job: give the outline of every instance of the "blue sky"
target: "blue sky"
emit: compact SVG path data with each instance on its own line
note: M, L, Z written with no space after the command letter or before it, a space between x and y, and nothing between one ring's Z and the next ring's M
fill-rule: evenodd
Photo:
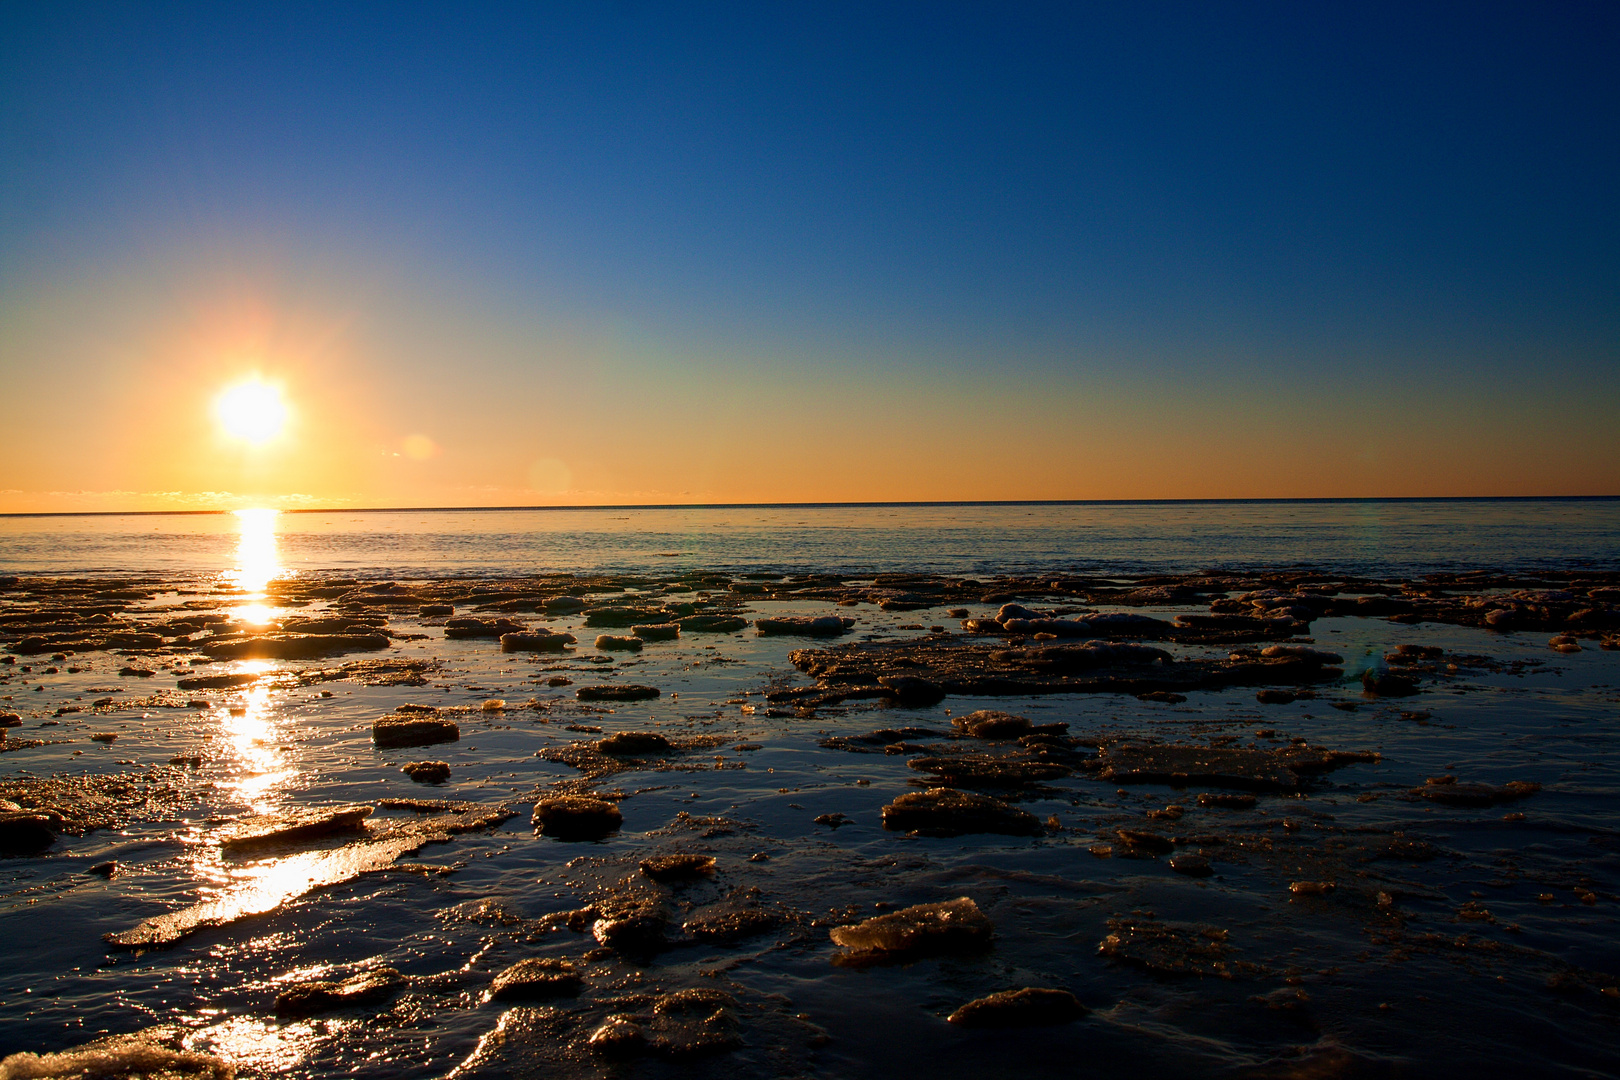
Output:
M1285 417L1337 395L1402 402L1396 419L1466 432L1528 410L1508 439L1578 438L1585 446L1579 478L1547 476L1543 487L1616 493L1620 479L1613 425L1620 332L1620 10L1610 5L614 5L9 5L0 16L0 350L7 373L47 396L46 356L88 374L111 362L107 339L149 340L141 363L162 366L164 343L227 282L269 307L349 326L354 371L391 367L429 385L449 367L493 408L545 363L555 379L641 381L665 394L688 378L730 388L759 377L738 410L774 409L769 377L894 402L941 393L963 423L983 400L987 430L1079 388L1134 416L1181 415L1191 402ZM12 501L62 489L168 490L181 480L135 461L119 476L22 462ZM509 452L494 444L453 454L469 414L453 413L433 435L460 464L427 483L522 491L477 463ZM1465 490L1279 490L1260 471L1215 491L1201 478L1141 495L1490 493ZM879 493L854 467L815 496L906 497L901 473ZM1456 489L1478 451L1411 444ZM363 478L322 489L319 477L282 476L286 484L354 502L389 494ZM1083 445L1064 443L1077 469L1052 475L1046 497L1088 497ZM1213 414L1182 452L1244 453ZM591 502L646 489L602 473L574 493ZM733 483L707 471L708 493L761 496L760 479ZM423 421L381 416L376 440ZM1373 409L1364 423L1387 442L1390 417ZM1064 438L1061 416L1041 436Z

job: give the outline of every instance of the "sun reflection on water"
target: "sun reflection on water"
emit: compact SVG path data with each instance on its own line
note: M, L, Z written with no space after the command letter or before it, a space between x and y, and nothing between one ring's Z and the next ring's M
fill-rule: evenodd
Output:
M280 511L264 508L235 510L240 532L237 550L237 567L223 573L224 580L247 594L246 603L236 609L237 618L252 624L263 625L272 620L274 608L268 601L267 590L270 582L287 575L287 569L280 564L276 526Z
M354 1026L354 1022L341 1019L322 1021L319 1028L310 1021L292 1023L240 1016L227 1016L222 1008L199 1010L199 1018L216 1021L191 1033L187 1040L188 1049L219 1055L237 1065L267 1075L284 1074L298 1068L315 1047L338 1033Z
M278 745L278 736L269 687L257 684L246 691L240 705L228 710L221 718L226 744L236 763L235 778L229 785L241 802L257 813L269 813L276 809L278 790L295 772L287 763ZM263 673L272 670L273 664L263 661L248 661L241 666L244 672Z

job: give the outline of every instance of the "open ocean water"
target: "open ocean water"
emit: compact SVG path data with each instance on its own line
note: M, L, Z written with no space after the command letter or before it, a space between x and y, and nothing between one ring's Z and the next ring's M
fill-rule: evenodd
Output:
M96 1038L148 1032L148 1043L107 1043L104 1061L173 1053L177 1075L207 1075L225 1060L243 1077L770 1076L1620 1076L1620 652L1607 647L1619 625L1620 499L1542 499L279 513L0 518L0 714L14 715L0 754L0 795L23 808L49 777L112 778L114 809L100 827L0 859L0 1055L67 1051ZM1169 622L1261 590L1282 570L1288 596L1476 598L1582 611L1584 631L1557 650L1553 631L1355 615L1332 607L1289 640L1339 655L1341 671L1292 701L1261 702L1255 685L1214 686L1144 701L1128 691L793 703L813 686L793 650L975 638L965 624L997 615L1007 574L1019 599L1057 620L1119 610ZM1286 789L1261 786L1251 807L1199 801L1221 785L1115 781L1083 766L1115 745L1338 750L1366 756ZM979 755L1062 764L1036 783L964 785L1041 821L1037 834L912 835L884 828L883 808L932 784L916 761ZM685 630L631 652L596 648L590 609L688 605L746 618L847 616L854 623L836 639ZM832 927L968 896L995 928L973 947L853 961L830 937ZM1023 986L1069 991L1087 1012L1062 1024L980 1029L945 1020L967 1001ZM1126 577L1195 575L1203 596L1134 606L1038 592L1040 580L1089 575L1105 592ZM598 840L540 836L530 818L542 800L581 790L607 797L623 823ZM234 848L222 841L245 824L337 804L371 808L363 828ZM343 621L392 635L377 649L270 658L237 644ZM505 652L494 637L453 638L438 605L578 638L561 651ZM951 721L985 708L1068 730L1026 743L964 738ZM403 749L374 744L374 720L428 714L459 725L459 740ZM1410 696L1382 697L1365 687L1401 646L1439 651ZM526 996L495 991L497 974L538 958L570 977ZM1176 872L1167 852L1131 849L1118 830L1151 833L1210 864L1208 877ZM369 976L372 990L296 1009L297 986ZM640 861L673 854L714 857L688 881L653 881ZM627 731L662 735L673 749L613 759L596 742ZM42 1058L0 1064L0 1076L76 1075L85 1058ZM1162 639L1177 664L1218 663L1232 647ZM917 600L926 583L882 574L969 578L948 603ZM652 700L581 700L588 685L657 687ZM115 939L169 918L185 932L139 946ZM401 767L425 759L449 765L445 782L416 784ZM463 829L441 823L475 805L512 815ZM1506 576L1430 588L1424 576L1481 569ZM541 599L578 593L586 611L547 610ZM1479 799L1431 798L1443 786Z
M545 572L736 570L993 573L1039 570L1183 572L1213 567L1319 566L1344 572L1413 573L1474 567L1620 567L1620 500L1616 498L1564 499L1330 500L1033 504L882 505L484 511L296 512L277 516L278 559L289 572L320 570L375 576L500 575ZM240 524L232 514L0 516L0 571L39 573L224 571L235 566Z

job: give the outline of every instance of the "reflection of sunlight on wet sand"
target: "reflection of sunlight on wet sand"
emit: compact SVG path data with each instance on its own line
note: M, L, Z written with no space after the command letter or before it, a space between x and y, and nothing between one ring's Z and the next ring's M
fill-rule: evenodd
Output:
M269 622L273 614L273 607L267 603L266 590L269 582L287 573L280 564L276 528L279 510L258 508L234 511L239 523L240 535L237 551L237 567L222 574L225 580L248 594L248 602L237 609L237 616L245 622L261 625Z
M277 789L295 773L284 761L277 743L277 731L268 687L260 685L249 688L243 697L240 714L227 713L220 718L229 753L234 757L234 778L228 785L242 802L256 813L269 813L275 811ZM272 670L272 665L262 660L244 663L242 670L257 673Z

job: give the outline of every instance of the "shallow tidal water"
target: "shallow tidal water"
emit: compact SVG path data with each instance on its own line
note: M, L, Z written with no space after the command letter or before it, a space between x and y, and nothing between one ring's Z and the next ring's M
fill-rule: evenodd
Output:
M196 648L22 656L0 671L0 708L20 715L0 779L91 773L162 777L174 796L125 826L61 838L44 855L0 859L0 1053L60 1051L102 1035L177 1024L188 1047L232 1061L239 1076L891 1076L895 1075L1620 1076L1620 651L1550 651L1547 634L1353 617L1316 619L1309 640L1344 657L1344 677L1291 704L1260 704L1252 686L1196 691L1177 704L1112 693L947 699L915 708L864 699L796 713L767 703L767 689L810 684L788 654L825 643L739 631L649 642L639 653L598 652L580 614L515 618L580 637L568 653L503 653L495 640L445 638L443 618L390 610L388 658L442 662L420 687L299 678L355 658L186 664ZM317 529L291 516L201 521L10 519L0 531L0 574L121 574L157 584L137 608L215 611L260 625L326 612L326 600L284 608L263 587L277 576L415 579L621 569L670 578L694 567L777 569L921 570L979 575L1049 566L1136 571L1313 563L1396 575L1473 565L1616 567L1614 502L1499 507L1496 529L1458 527L1478 506L1397 506L1369 540L1362 509L1269 504L1248 522L1228 507L1189 525L1180 509L996 526L989 509L931 510L894 527L773 509L737 527L639 519L572 532L507 516L390 531L374 517ZM1005 797L1052 825L1042 836L909 836L882 828L881 808L921 783L906 754L823 745L882 728L916 727L948 740L953 715L1001 709L1096 743L1124 737L1245 746L1307 745L1379 754L1241 810L1199 807L1200 786L1112 783L1081 771ZM310 886L345 835L241 857L221 852L217 831L239 816L342 803L375 804L374 827L417 816L379 800L415 798L509 805L509 820L433 842L352 879ZM545 918L611 897L627 879L658 893L675 917L748 889L780 919L759 935L628 956ZM599 779L595 788L621 792L622 828L599 842L536 836L534 802L581 772L538 754L623 731L654 731L703 749ZM579 1045L620 1001L695 987L719 989L735 1001L738 1044L702 1057L607 1059ZM828 927L959 896L971 897L996 928L985 949L887 964L841 965ZM970 999L1024 985L1070 990L1090 1013L1064 1026L963 1030L943 1018ZM1142 966L1098 950L1122 922L1220 931L1221 971ZM748 617L842 614L857 620L845 640L900 640L959 625L943 611L743 597ZM299 980L338 979L384 966L407 979L388 999L293 1020L275 1016L276 995ZM1490 659L1394 700L1368 696L1358 676L1403 643ZM579 997L530 1004L490 999L493 975L527 957L569 958L585 976ZM103 937L210 898L265 908L152 949L112 948ZM1200 837L1214 875L1185 877L1161 859L1096 855L1121 827ZM461 725L460 741L400 750L373 746L371 722L405 704L432 705ZM1431 777L1474 783L1534 782L1541 790L1509 805L1457 808L1412 796ZM714 855L713 877L656 888L638 876L639 860L672 852ZM654 685L656 700L580 702L574 692L587 683ZM200 672L260 674L250 687L181 692L178 680ZM429 758L451 766L444 784L415 784L400 766ZM1148 609L1161 620L1208 610L1191 604ZM1299 881L1333 883L1323 896L1289 891ZM169 694L189 708L131 706ZM994 616L998 602L976 602L969 617ZM1226 649L1176 645L1178 658Z

